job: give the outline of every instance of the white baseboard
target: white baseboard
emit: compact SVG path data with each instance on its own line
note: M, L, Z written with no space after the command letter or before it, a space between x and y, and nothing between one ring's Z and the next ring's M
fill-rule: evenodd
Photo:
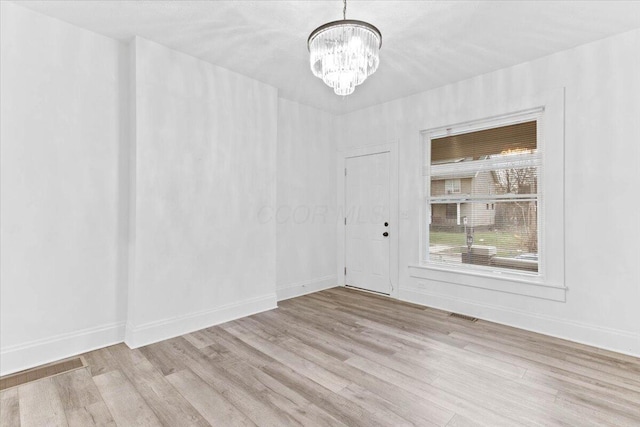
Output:
M335 274L306 281L290 284L278 287L277 294L278 301L280 301L331 288L338 286Z
M250 315L277 308L276 294L274 293L229 304L211 309L153 322L133 327L127 323L125 334L125 343L131 348L136 348L171 338Z
M4 348L0 352L0 375L2 376L52 362L111 345L122 342L124 338L125 324L121 322L62 334L44 339L32 341L22 344Z
M417 289L401 289L399 293L399 299L404 301L444 310L472 316L481 319L579 343L633 356L640 357L640 335L636 333L567 320L503 307L477 303L477 302L440 295Z

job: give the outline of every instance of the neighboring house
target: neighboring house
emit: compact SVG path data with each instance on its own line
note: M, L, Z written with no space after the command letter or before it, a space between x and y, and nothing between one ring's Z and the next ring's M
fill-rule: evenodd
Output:
M454 203L433 204L431 212L431 225L436 226L449 227L465 225L465 217L467 227L485 227L490 228L495 225L495 203L483 203L460 202ZM493 194L494 180L491 171L484 171L467 174L443 177L431 176L431 196L445 196L449 195L458 197L466 195Z

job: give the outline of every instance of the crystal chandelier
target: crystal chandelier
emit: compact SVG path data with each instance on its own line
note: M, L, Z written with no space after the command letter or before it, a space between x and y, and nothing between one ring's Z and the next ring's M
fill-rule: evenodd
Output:
M343 15L343 20L335 21L324 24L313 31L308 38L308 47L310 54L310 64L313 74L323 80L325 84L333 88L336 94L345 96L354 92L356 86L362 83L377 70L379 63L379 52L382 42L381 32L374 26L366 22L346 19L346 0L344 0Z

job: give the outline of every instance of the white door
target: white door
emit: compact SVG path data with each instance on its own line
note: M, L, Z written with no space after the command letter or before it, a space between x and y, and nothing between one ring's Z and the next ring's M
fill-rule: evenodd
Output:
M390 152L346 158L345 195L345 225L346 271L345 284L351 286L390 295L391 288L390 273L390 244L389 234L398 227L389 225L390 199Z

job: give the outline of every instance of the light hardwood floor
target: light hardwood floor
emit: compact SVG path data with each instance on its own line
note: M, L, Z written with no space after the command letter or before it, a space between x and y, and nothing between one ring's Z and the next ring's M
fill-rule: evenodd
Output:
M134 350L122 344L84 354L89 367L2 391L0 417L2 426L104 425L135 426L231 426L240 425L281 426L297 425L360 426L534 426L545 425L580 426L640 426L640 359L483 321L473 322L448 317L448 313L347 289L337 288L282 302L277 309Z

